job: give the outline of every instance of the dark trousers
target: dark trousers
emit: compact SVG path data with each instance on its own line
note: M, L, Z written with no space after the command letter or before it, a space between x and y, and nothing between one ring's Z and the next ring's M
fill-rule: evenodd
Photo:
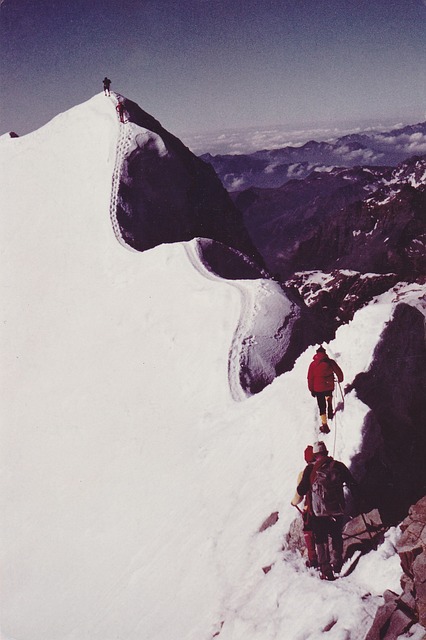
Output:
M331 390L329 391L319 392L315 392L316 397L320 415L326 414L327 407L332 410L332 395L333 391Z
M311 566L317 566L318 562L316 550L315 538L312 526L312 521L314 516L310 515L308 511L304 511L303 516L303 532L308 555L308 559Z
M327 571L332 567L334 571L339 572L342 566L343 558L343 539L342 535L343 523L343 516L335 516L333 517L316 517L313 519L312 526L314 534L318 560L321 570ZM330 555L329 540L331 538L331 553Z
M310 566L317 566L318 562L317 554L316 549L315 539L313 531L309 530L303 532Z

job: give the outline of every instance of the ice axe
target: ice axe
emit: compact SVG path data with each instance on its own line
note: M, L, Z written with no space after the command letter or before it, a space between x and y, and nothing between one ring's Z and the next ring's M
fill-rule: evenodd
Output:
M294 506L299 512L302 516L303 518L303 511L298 507L300 506L292 504L292 506Z

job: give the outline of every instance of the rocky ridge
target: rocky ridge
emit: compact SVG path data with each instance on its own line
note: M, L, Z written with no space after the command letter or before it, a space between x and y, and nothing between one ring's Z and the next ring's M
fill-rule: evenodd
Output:
M290 182L278 189L253 189L233 195L234 201L243 214L245 224L271 272L283 282L297 271L347 269L368 273L396 273L401 278L412 281L426 274L426 156L413 158L392 169L375 168L337 169L327 174L313 173L307 180Z
M310 309L320 311L327 319L327 323L332 332L343 323L349 322L353 317L356 311L364 306L375 297L387 291L392 287L396 285L399 279L395 273L384 274L364 273L348 270L340 270L336 269L328 273L317 271L310 271L298 272L285 282L285 287L293 293L303 303Z
M403 634L410 634L403 637L417 637L422 639L426 638L426 495L410 508L408 515L400 525L401 535L398 540L396 547L401 560L401 566L403 573L401 580L402 593L400 595L388 590L383 595L384 603L378 610L372 627L364 640L395 640Z

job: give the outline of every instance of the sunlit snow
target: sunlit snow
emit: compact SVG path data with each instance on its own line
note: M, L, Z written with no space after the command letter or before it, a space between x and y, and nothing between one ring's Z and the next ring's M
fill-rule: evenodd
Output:
M282 375L257 396L234 398L228 375L230 353L238 328L255 309L258 319L255 332L271 331L271 321L261 311L280 295L262 281L231 282L207 277L196 265L196 243L163 245L142 254L128 250L117 241L110 219L110 197L120 125L112 101L101 94L58 117L38 131L21 138L0 140L1 174L2 423L1 444L2 629L5 637L21 640L211 640L314 640L326 634L328 640L363 639L386 587L399 591L400 568L390 532L383 547L363 558L352 576L332 583L321 583L314 571L306 569L302 557L283 548L286 533L297 512L290 505L305 446L318 438L317 408L306 387L306 372L315 348L301 355L291 372ZM326 348L345 372L345 384L369 367L376 342L392 314L395 291L358 312ZM368 410L351 392L326 441L332 454L347 463L360 446L362 422ZM278 523L259 533L263 520L278 510ZM252 302L247 310L241 288ZM261 567L273 566L266 576Z

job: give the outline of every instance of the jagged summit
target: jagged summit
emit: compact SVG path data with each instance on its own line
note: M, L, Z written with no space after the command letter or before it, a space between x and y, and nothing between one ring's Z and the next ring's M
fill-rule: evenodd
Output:
M239 251L250 258L259 271L264 265L263 260L251 240L242 222L242 217L210 165L198 158L175 136L164 128L158 120L125 96L112 92L109 98L102 93L96 95L88 101L61 114L32 134L42 142L46 135L57 135L58 150L78 145L82 152L90 155L89 141L97 145L108 139L117 148L113 176L111 220L118 239L131 248L141 251L166 243L185 241L198 237L208 238ZM118 100L124 105L125 121L121 124L116 109ZM73 141L69 140L67 132L73 130Z

